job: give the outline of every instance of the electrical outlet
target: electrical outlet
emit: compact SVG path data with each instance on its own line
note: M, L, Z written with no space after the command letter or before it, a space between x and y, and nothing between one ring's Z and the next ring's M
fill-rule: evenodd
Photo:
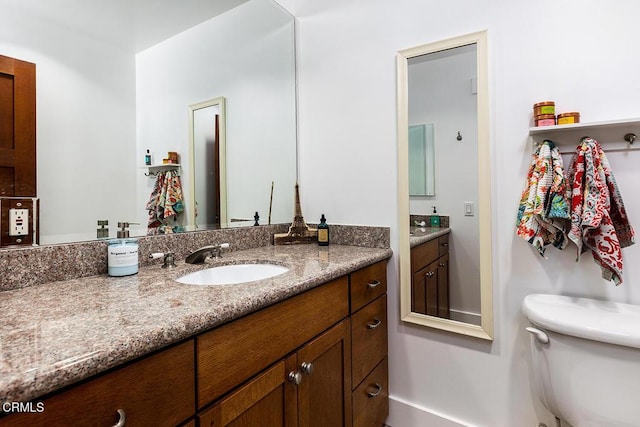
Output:
M9 209L9 236L23 236L28 235L29 231L29 209Z

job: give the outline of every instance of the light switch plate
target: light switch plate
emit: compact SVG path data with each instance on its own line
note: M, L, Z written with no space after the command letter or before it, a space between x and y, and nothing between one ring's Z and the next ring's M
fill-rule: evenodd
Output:
M464 202L464 215L467 216L474 216L474 203L472 202Z

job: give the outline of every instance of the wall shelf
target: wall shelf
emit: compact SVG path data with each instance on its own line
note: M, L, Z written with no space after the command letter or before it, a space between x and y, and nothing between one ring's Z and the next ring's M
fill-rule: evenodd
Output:
M551 126L529 127L529 134L534 146L546 139L551 140L560 147L563 153L574 152L565 150L573 150L583 137L590 137L596 139L602 146L605 151L616 151L640 149L640 118L625 119ZM639 137L633 145L629 143L623 138L626 133L633 133Z
M147 176L154 176L161 172L174 169L178 169L182 166L179 164L161 164L157 165L145 165L140 168L146 169L149 171L144 174Z

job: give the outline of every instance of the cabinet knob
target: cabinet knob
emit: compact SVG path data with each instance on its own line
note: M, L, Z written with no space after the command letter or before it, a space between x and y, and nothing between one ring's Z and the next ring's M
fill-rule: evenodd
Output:
M430 271L426 273L426 277L431 278L434 276L434 272L432 271Z
M372 391L367 391L367 396L370 398L374 398L378 396L381 392L382 391L382 387L380 384L376 383L375 382L374 386L376 389L375 391L371 392Z
M288 381L296 385L298 385L301 383L302 379L302 375L300 372L296 371L291 371L288 375L287 380L288 378Z
M303 362L300 367L301 367L302 372L308 375L311 375L313 371L313 363L311 362Z
M372 289L375 288L381 284L381 282L377 280L373 280L367 284L367 288L368 287Z
M368 323L367 326L368 329L374 329L380 326L382 322L380 321L382 320L376 319L374 318L373 322L372 323Z
M112 427L124 427L125 425L126 419L126 415L124 410L122 409L118 409L117 412L118 416L118 420L116 424Z
M449 243L447 242L443 242L441 245L445 247L448 247L449 245Z
M445 263L439 263L439 267L443 268L447 265Z

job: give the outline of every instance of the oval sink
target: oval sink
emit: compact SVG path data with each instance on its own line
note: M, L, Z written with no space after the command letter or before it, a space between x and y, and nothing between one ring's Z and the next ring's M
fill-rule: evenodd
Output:
M194 285L225 285L238 284L265 279L279 275L288 271L289 269L280 265L268 264L239 264L237 265L227 265L209 268L184 275L176 280L180 283Z

